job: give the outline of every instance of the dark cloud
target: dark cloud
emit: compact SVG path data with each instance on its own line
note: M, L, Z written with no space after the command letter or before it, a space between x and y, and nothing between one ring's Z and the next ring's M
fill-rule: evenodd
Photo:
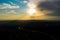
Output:
M42 8L40 9L45 10L54 11L54 13L48 15L59 16L60 16L60 1L46 1L38 4L38 8Z

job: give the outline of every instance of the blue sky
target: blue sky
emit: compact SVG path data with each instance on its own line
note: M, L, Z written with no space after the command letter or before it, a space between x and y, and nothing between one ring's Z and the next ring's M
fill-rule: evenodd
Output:
M26 4L25 6L26 3L23 2L28 0L0 0L0 10L15 10L15 11L19 10L17 11L25 9L26 8Z
M27 4L28 0L0 0L0 20L6 20L11 19L9 20L20 18L18 17L22 16L23 13L23 16L25 12L24 12L27 7Z

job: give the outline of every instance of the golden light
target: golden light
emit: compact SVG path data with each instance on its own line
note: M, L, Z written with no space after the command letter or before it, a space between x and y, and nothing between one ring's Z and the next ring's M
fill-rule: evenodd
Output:
M37 6L33 3L28 3L27 5L28 7L27 11L27 15L31 17L31 16L38 17L45 15L45 12L44 12L37 8Z
M36 10L32 8L27 11L29 15L34 15L32 14L36 13Z
M28 15L32 16L32 15L36 13L36 8L35 10L36 6L34 3L28 3L27 6L28 6L28 10L27 11Z

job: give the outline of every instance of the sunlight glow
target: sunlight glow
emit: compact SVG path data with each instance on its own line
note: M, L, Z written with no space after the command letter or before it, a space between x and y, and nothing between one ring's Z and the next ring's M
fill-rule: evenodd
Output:
M32 8L27 11L29 15L34 15L32 14L36 13L36 10Z

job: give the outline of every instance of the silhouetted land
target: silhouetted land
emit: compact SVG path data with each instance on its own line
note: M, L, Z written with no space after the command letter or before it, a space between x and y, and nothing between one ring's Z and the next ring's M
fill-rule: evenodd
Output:
M60 35L59 31L60 32L60 21L47 21L47 20L44 21L44 20L30 20L28 21L28 20L24 21L23 20L6 20L6 21L2 21L2 20L0 20L0 37L1 37L1 40L3 38L3 39L12 40L14 39L15 40L16 38L15 38L16 36L15 35L17 35L16 33L18 32L18 35L20 35L22 38L23 36L21 36L22 35L26 34L26 32L24 33L24 31L28 31L29 32L33 30L38 30L39 31L40 30L40 33L42 31L42 32L50 33L52 35L54 34L58 40L57 34ZM20 31L21 29L18 29L19 27L22 28L23 27L23 29L22 29L23 31L22 31L22 34L20 35L21 31ZM20 40L20 37L19 37ZM58 32L57 32L58 31ZM19 32L20 32L20 33ZM23 34L24 33L24 34ZM57 33L57 34L56 33ZM59 34L58 34L59 33ZM32 35L32 34L31 35Z
M32 28L30 27L35 28L39 28L37 29L44 28L50 28L48 29L53 28L51 29L55 28L60 27L60 21L50 21L44 20L46 21L42 20L28 20L30 21L26 20L25 21L23 20L11 20L1 21L0 19L0 31L2 28L2 30L7 28L7 30L11 29L9 30L14 30L15 29L16 31L16 27L25 27Z

